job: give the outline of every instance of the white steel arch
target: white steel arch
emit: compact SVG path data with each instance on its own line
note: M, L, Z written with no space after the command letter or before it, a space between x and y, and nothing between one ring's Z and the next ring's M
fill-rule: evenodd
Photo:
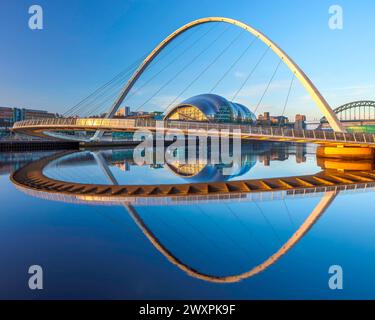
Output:
M112 118L138 79L149 65L167 45L180 35L192 28L199 25L208 23L219 22L231 24L239 27L247 31L258 38L270 48L288 67L292 71L315 102L331 126L332 129L337 132L347 132L328 103L312 82L294 61L275 43L262 33L250 26L244 23L234 19L222 17L207 17L205 18L197 19L183 26L175 31L158 44L144 60L130 78L118 97L112 105L105 118ZM93 139L99 139L103 132L98 130Z

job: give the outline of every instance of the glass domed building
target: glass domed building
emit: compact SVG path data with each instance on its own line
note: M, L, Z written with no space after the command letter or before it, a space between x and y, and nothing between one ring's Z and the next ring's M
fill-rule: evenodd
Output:
M190 98L169 109L166 113L164 120L187 121L214 122L237 123L252 123L256 121L255 115L245 106L241 104L228 101L227 99L221 96L213 94L202 94Z

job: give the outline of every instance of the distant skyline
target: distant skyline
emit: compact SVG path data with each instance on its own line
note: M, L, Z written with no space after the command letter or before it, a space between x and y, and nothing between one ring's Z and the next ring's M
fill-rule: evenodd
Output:
M369 0L350 1L344 0L336 3L324 0L312 1L292 0L287 2L277 1L247 1L243 0L225 1L192 0L188 2L172 1L135 0L127 1L122 0L32 1L21 0L15 1L5 0L0 13L0 106L39 109L61 114L138 58L150 52L159 41L184 24L204 16L225 16L240 20L258 29L278 44L303 69L333 108L350 101L366 99L375 100L374 60L375 52L375 22L373 18L375 3ZM264 77L260 74L258 82L249 82L238 96L238 101L251 107L255 105L276 60L269 60L270 66ZM291 101L290 114L305 113L311 118L320 118L320 112L312 106L306 93L298 89ZM270 88L280 101L268 99L260 112L268 111L278 115L283 95L289 84L288 76L285 72L285 77L275 80ZM28 27L28 8L35 3L43 7L44 14L44 29L31 31ZM328 9L333 4L339 4L344 10L344 28L340 30L331 30L328 25L329 16ZM165 105L172 96L166 90L152 101L149 108ZM252 66L246 64L232 76L240 83L247 75ZM219 93L228 96L234 93L229 87ZM216 70L206 80L213 80L215 72L220 75L221 69ZM233 60L238 54L235 50L227 56ZM135 100L132 108L138 105L140 100Z

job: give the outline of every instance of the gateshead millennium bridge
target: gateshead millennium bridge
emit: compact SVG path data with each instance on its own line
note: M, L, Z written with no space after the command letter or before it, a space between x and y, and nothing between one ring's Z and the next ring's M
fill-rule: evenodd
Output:
M54 161L75 153L75 151L67 151L62 153L56 154L31 163L16 171L11 177L12 181L20 188L41 193L64 196L95 201L106 201L110 199L115 202L141 202L146 198L151 198L158 203L163 198L174 199L174 201L184 200L189 198L204 199L223 199L227 197L263 193L274 193L286 191L290 194L294 194L348 190L366 188L373 188L375 184L375 171L366 171L361 168L356 170L342 171L327 170L311 175L274 178L231 181L194 182L185 184L131 185L119 185L112 175L99 155L94 154L97 163L110 181L112 185L67 182L50 178L44 174L45 167ZM168 203L164 200L163 204Z
M123 206L144 235L156 249L171 263L191 276L206 281L217 283L233 283L252 277L264 271L276 263L300 241L321 217L340 192L374 189L375 185L375 172L361 170L340 172L326 171L311 175L263 179L162 185L119 185L107 166L100 152L93 151L94 158L109 180L110 185L67 182L50 178L44 174L45 167L60 159L68 159L74 153L69 151L54 155L29 163L12 174L11 179L17 188L30 195L50 200L84 204L106 204ZM297 229L285 242L281 242L279 247L261 262L241 273L228 275L218 275L200 271L175 255L151 229L137 211L139 207L153 205L171 205L186 204L195 205L203 202L248 201L262 201L282 199L287 197L310 196L316 194L322 197L303 222L299 225Z
M301 143L313 143L325 146L324 152L335 155L339 154L353 157L357 155L373 159L375 143L375 135L357 132L349 134L337 114L350 110L354 106L348 106L339 110L333 110L311 81L292 59L280 48L262 33L243 23L232 19L217 17L211 17L196 20L178 29L161 42L141 63L126 84L103 118L80 118L36 119L15 123L13 131L41 137L50 137L83 141L100 141L103 137L104 132L133 132L140 130L165 133L182 132L186 134L201 135L203 131L208 135L226 130L231 137L253 140L286 141ZM69 151L30 163L14 172L10 177L15 186L28 194L46 199L76 203L107 204L123 206L144 235L156 249L171 263L189 275L205 281L220 283L231 283L243 280L256 275L273 265L293 248L307 233L324 213L334 200L339 192L374 189L375 185L375 173L372 169L367 171L357 164L357 170L326 170L311 175L272 178L225 181L191 182L182 184L132 185L119 185L106 165L100 152L93 152L93 157L112 184L92 184L58 180L48 177L44 172L46 166L60 157L69 156ZM245 121L253 116L242 106L232 100L227 106L231 112L237 112L238 123L223 123L209 121L211 114L203 112L210 108L206 106L199 108L198 103L193 104L190 99L173 107L162 121L150 119L115 119L114 116L132 88L142 74L165 47L186 31L200 25L214 22L230 24L238 27L252 34L274 52L300 82L312 98L324 116L324 120L334 131L318 130L303 130L280 127L255 126ZM225 275L216 275L206 271L201 271L176 256L150 228L137 211L137 206L147 205L172 205L188 203L215 202L223 203L227 200L257 201L261 199L274 199L292 196L307 196L313 194L323 195L319 202L293 234L265 259L242 272ZM62 135L63 131L90 131L95 133L92 138L81 138L77 136ZM191 121L191 113L197 114L200 121ZM373 169L373 160L369 165Z
M209 17L193 21L183 26L171 34L156 46L152 51L141 63L129 79L111 106L107 111L104 118L66 118L29 120L15 123L13 131L29 135L86 141L98 141L102 139L104 132L132 132L142 129L156 132L157 128L164 130L181 130L187 134L194 134L203 129L215 129L218 133L222 130L229 130L232 137L236 136L243 139L300 142L308 142L326 146L331 149L324 150L321 154L364 154L366 158L370 153L373 158L373 147L375 147L375 135L363 133L348 133L335 112L329 105L317 88L296 63L276 44L261 32L244 23L233 19L221 17ZM139 78L152 62L168 45L185 32L201 24L219 23L233 25L249 33L266 45L268 50L272 50L279 59L279 64L284 63L299 81L323 114L325 120L334 131L330 132L319 130L298 130L282 128L254 126L247 124L210 123L209 121L171 121L167 118L161 123L155 120L127 119L112 119ZM62 131L95 131L94 137L86 139L75 136L63 135ZM235 133L235 129L239 129L241 133Z
M159 121L147 119L97 119L99 118L77 119L72 118L66 119L58 119L40 119L23 121L15 123L13 130L17 132L43 137L51 137L62 138L60 135L51 133L50 131L65 131L74 130L126 132L139 130L162 131L173 132L174 128L187 134L201 134L202 130L214 130L220 133L223 130L229 130L229 135L234 136L239 135L243 139L278 141L305 142L320 144L340 145L353 146L368 146L375 147L375 134L354 133L317 130L300 130L277 127L267 127L244 125L214 123L205 123L181 121ZM64 139L68 139L80 140L77 137L71 138L65 135ZM241 130L237 134L236 130Z

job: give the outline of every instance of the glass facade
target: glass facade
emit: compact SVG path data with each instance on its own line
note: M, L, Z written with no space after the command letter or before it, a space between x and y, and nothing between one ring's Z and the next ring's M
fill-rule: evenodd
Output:
M213 94L202 94L190 98L175 106L166 112L165 120L188 121L215 122L238 123L252 123L256 121L256 117L248 108L241 104L229 101L223 97Z
M208 121L208 119L203 112L196 107L194 106L180 106L176 108L169 114L168 118L169 120L186 121Z

